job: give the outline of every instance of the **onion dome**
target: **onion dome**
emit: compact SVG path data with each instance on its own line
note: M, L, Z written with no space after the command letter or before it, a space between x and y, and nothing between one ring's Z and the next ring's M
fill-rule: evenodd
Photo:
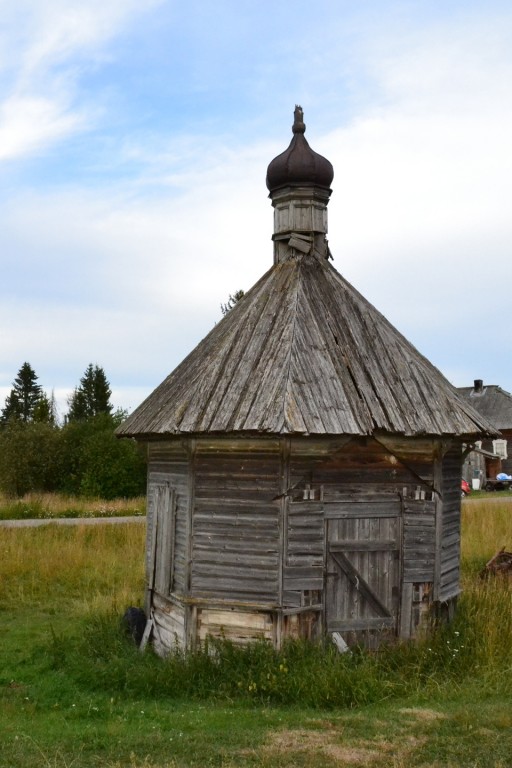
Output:
M273 159L267 169L266 185L270 192L284 186L317 186L329 189L333 179L334 173L332 164L324 157L312 150L304 136L306 127L303 118L303 111L301 107L296 105L294 113L294 123L292 127L293 137L287 150Z

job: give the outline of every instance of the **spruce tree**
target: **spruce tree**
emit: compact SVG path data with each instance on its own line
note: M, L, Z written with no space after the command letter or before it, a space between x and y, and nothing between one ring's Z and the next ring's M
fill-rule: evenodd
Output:
M43 395L42 387L37 382L38 378L34 370L27 361L21 367L13 383L13 387L10 393L6 398L5 403L1 416L1 420L4 424L11 420L17 420L25 422L33 421L34 413Z
M111 390L103 368L91 363L87 368L83 376L80 380L80 384L75 389L69 399L69 410L67 416L67 421L79 421L102 414L110 414L113 407L110 402Z
M58 415L56 402L53 390L50 397L44 392L42 392L41 397L34 408L33 415L33 421L40 423L48 424L51 426L57 426L58 422Z

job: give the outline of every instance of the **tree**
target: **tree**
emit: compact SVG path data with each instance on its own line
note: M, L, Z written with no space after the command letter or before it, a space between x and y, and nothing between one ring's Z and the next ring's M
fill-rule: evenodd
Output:
M53 390L50 397L44 392L42 392L41 396L34 408L33 415L33 419L35 422L44 423L53 426L57 426L58 420L58 413L54 393Z
M43 396L43 391L41 385L37 384L37 376L34 370L27 361L21 367L13 383L13 387L10 393L6 398L4 407L2 411L1 418L2 423L4 424L13 419L25 422L31 422L34 418L34 413Z
M10 419L0 432L0 490L10 496L22 496L31 491L42 492L55 490L58 484L58 447L60 431L48 423L43 423L34 421L26 423L19 419Z
M221 304L221 311L223 316L227 315L230 310L236 305L245 294L245 292L241 289L235 292L234 294L230 294L228 300L227 304Z
M82 470L80 484L80 494L85 496L112 499L121 497L128 498L143 495L146 490L146 478L147 472L145 456L142 450L134 440L130 440L125 438L121 440L116 437L112 429L102 429L88 436L83 445L81 460Z
M118 412L114 414L99 414L93 417L67 422L60 431L59 472L60 483L59 490L66 493L106 498L127 497L145 494L146 478L146 463L144 454L133 440L119 440L115 435L115 430L125 414Z
M77 421L82 420L102 414L110 414L113 407L110 402L111 390L103 368L91 363L87 368L80 382L69 399L69 410L67 416L67 421Z

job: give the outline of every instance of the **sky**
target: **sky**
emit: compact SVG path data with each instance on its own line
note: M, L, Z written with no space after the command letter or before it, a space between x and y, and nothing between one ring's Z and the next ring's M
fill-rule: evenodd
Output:
M0 408L22 363L30 362L46 392L54 392L62 417L68 398L90 362L102 366L110 382L114 406L131 411L169 374L222 317L220 307L238 289L248 290L272 264L273 213L265 183L267 165L289 145L295 103L303 106L309 144L333 163L335 173L329 207L329 242L335 268L393 323L455 386L470 386L477 377L512 392L512 53L512 7L509 0L315 0L188 0L0 0Z

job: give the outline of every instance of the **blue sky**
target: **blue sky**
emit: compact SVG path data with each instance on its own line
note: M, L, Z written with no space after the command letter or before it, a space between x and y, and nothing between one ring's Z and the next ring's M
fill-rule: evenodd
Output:
M55 391L61 412L89 362L103 366L111 383L115 405L133 410L220 319L220 303L238 288L248 289L272 263L272 212L265 185L266 166L289 143L294 104L303 105L309 143L333 162L335 174L329 212L329 239L335 267L457 386L470 385L475 377L512 391L512 333L508 317L512 300L512 9L509 2L364 1L200 0L0 0L0 325L0 405L23 361L31 362L47 392Z

